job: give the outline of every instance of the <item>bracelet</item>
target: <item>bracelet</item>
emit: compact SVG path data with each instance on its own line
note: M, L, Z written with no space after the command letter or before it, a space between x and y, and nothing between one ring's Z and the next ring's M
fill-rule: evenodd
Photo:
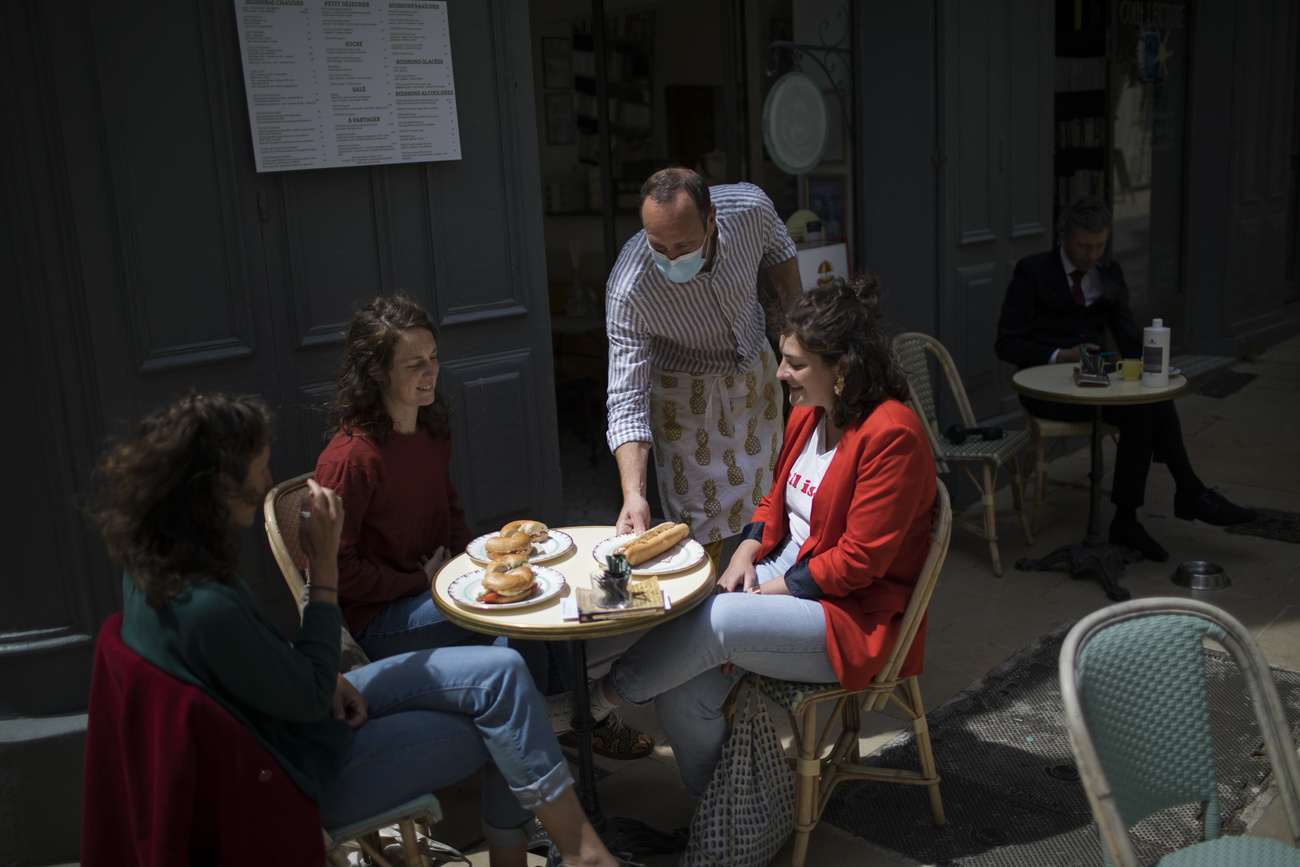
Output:
M337 593L338 588L325 585L317 584L313 582L309 582L307 585L308 590L319 589Z

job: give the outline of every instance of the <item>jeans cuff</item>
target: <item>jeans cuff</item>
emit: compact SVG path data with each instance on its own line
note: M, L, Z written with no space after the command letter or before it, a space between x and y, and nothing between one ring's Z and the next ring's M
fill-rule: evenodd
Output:
M532 810L539 806L552 802L575 784L566 760L562 759L560 763L541 777L537 782L523 787L510 787L522 807Z

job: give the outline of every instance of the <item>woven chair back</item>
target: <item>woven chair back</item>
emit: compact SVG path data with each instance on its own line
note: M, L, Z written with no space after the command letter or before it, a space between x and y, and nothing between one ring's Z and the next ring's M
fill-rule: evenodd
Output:
M1218 838L1220 831L1208 697L1204 671L1203 638L1222 641L1225 632L1213 623L1191 615L1166 614L1118 622L1091 635L1078 654L1076 667L1084 716L1115 795L1121 816L1130 827L1153 813L1166 808L1191 803L1207 803L1205 837Z
M937 339L922 333L908 331L893 338L893 345L900 358L907 377L910 401L925 427L934 455L939 458L951 451L948 441L940 432L938 413L939 396L933 385L927 356L934 356L940 372L955 402L962 425L975 428L977 423L960 375L950 354Z
M265 525L268 541L286 582L297 600L305 583L303 573L309 563L298 542L298 533L307 481L315 475L309 472L275 486L267 494L264 500L264 511Z

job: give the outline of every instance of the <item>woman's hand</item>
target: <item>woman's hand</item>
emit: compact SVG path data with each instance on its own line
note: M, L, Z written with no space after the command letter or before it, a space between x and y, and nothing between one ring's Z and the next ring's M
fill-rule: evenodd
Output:
M333 716L337 719L344 721L353 729L357 729L368 720L368 702L356 687L340 674L337 682L332 704Z
M446 547L440 546L429 557L421 557L420 564L428 577L431 586L434 577L439 568L451 558L450 552Z
M792 595L787 586L783 575L746 589L748 592L763 595Z
M756 577L754 562L762 544L756 540L746 540L740 544L723 574L720 578L717 586L718 592L730 592L738 590L748 591L755 585Z
M313 479L307 479L311 498L304 498L304 512L299 525L299 544L314 570L329 564L337 569L338 547L344 519L344 507L341 499L333 491L318 484Z

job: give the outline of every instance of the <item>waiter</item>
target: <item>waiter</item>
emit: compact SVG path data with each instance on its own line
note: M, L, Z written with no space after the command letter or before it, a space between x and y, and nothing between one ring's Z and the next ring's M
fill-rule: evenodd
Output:
M781 392L776 377L777 362L768 342L757 288L758 268L765 267L784 305L800 291L795 247L769 198L756 186L744 183L710 188L698 174L685 168L670 168L654 173L640 189L643 230L626 242L607 285L607 329L610 346L607 440L619 467L623 498L617 532L644 532L651 521L646 486L648 456L653 442L663 512L672 520L688 524L716 564L725 538L739 534L768 487L782 436Z

